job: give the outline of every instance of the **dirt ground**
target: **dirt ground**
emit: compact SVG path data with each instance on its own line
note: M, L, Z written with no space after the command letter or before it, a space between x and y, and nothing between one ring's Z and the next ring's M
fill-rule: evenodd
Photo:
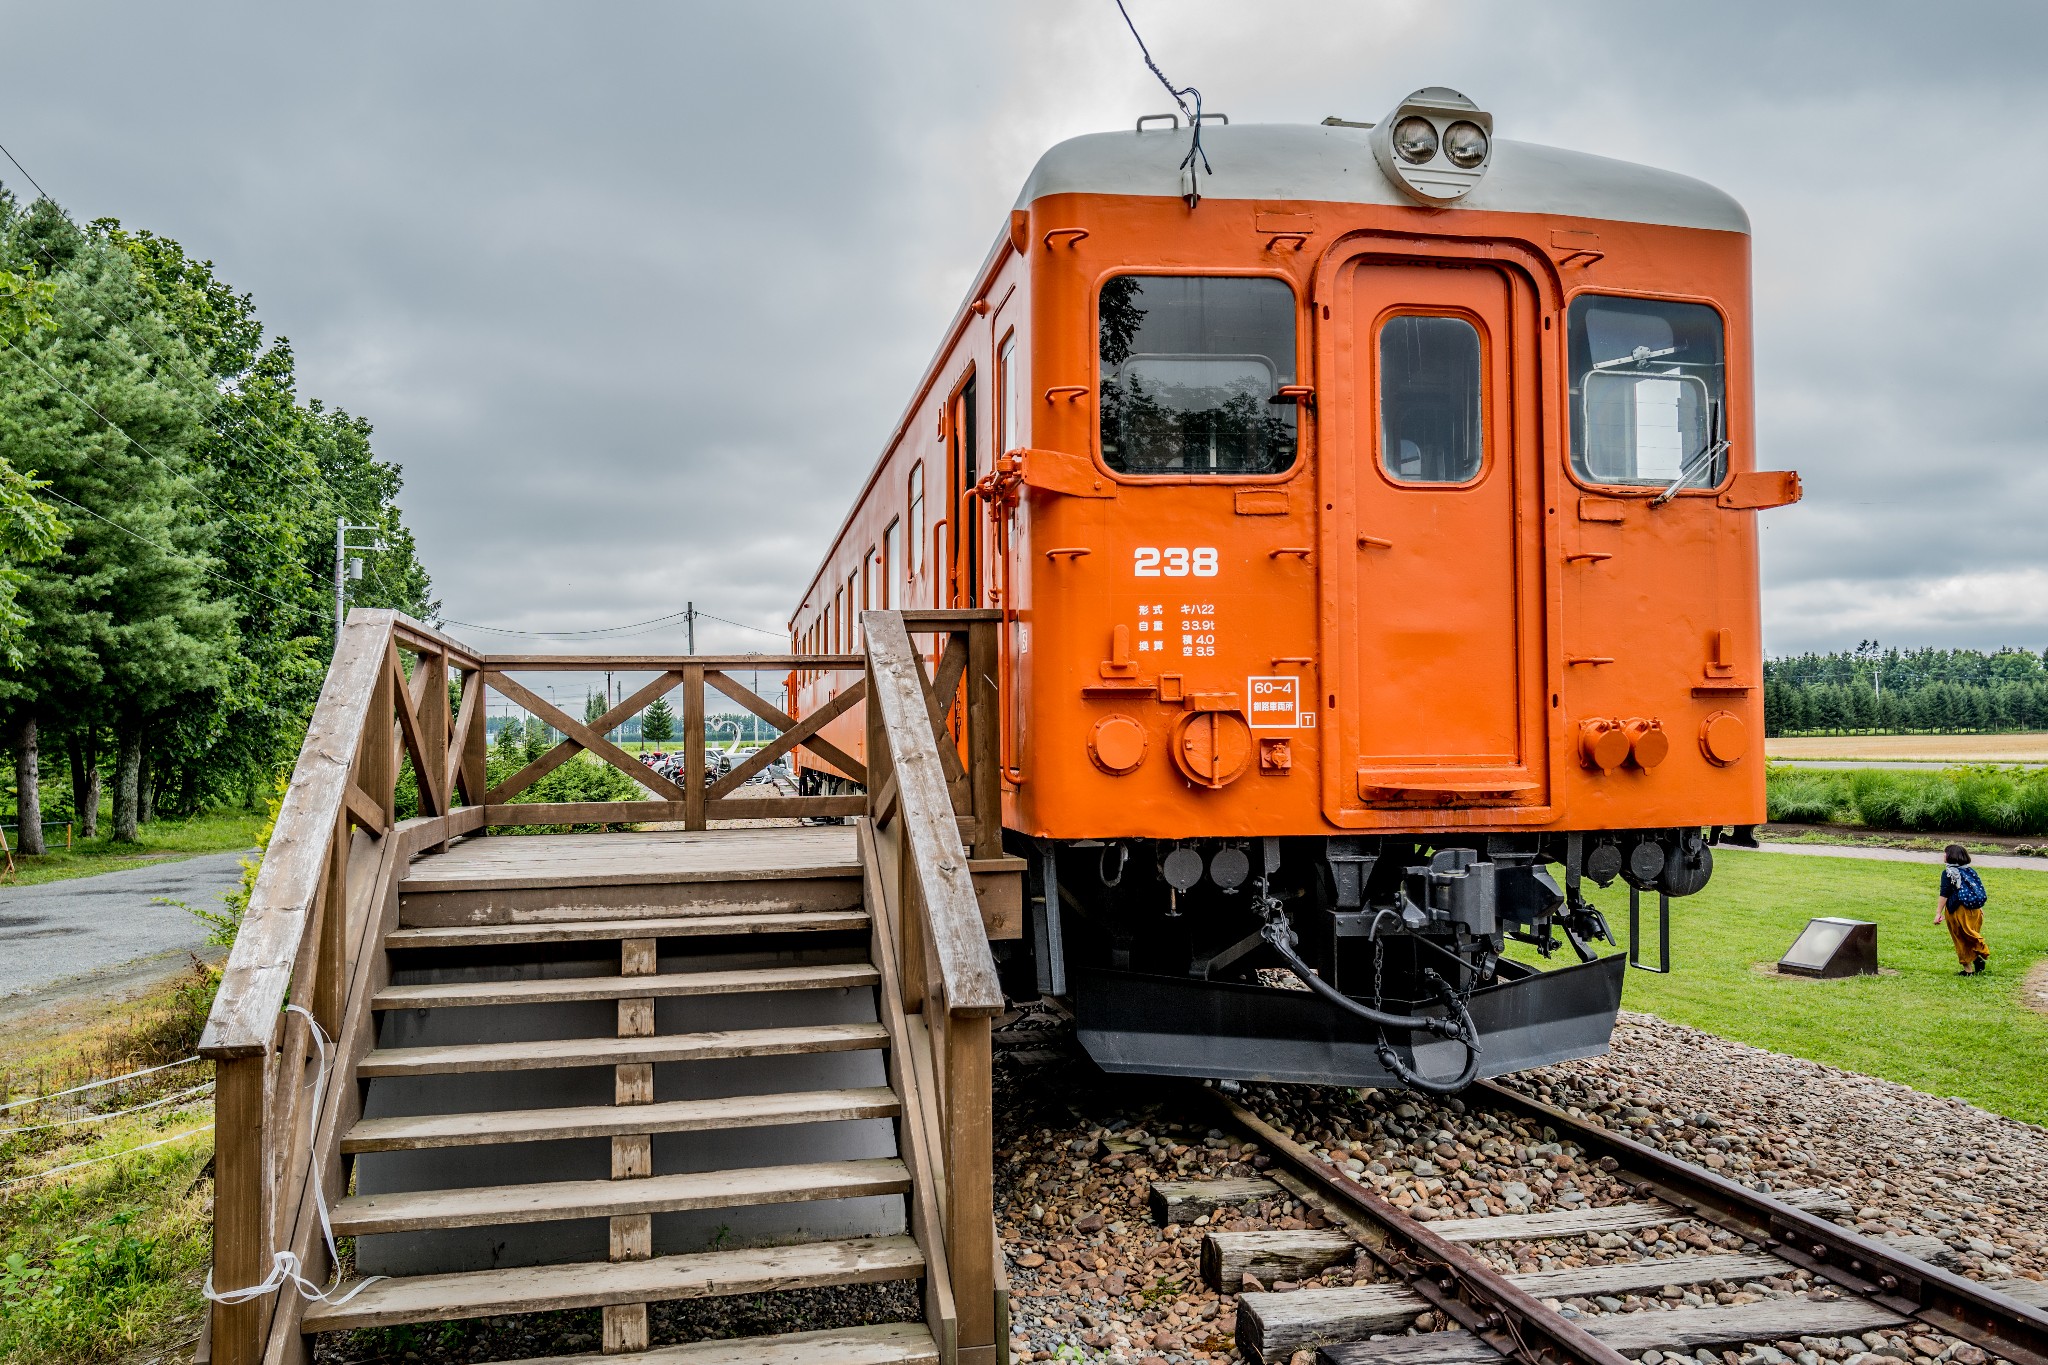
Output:
M1968 763L2048 763L2048 732L2007 734L1945 735L1884 735L1771 738L1765 744L1770 759L1909 761Z

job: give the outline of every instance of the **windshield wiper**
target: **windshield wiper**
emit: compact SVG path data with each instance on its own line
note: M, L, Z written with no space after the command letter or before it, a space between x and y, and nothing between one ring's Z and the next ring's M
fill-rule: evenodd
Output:
M1729 447L1729 441L1724 438L1709 444L1684 465L1676 479L1649 502L1651 507L1661 506L1670 500L1703 469Z
M1631 354L1595 364L1591 368L1596 371L1605 370L1624 365L1633 364L1639 365L1653 359L1673 354L1679 349L1676 345L1656 350L1643 346L1636 347Z

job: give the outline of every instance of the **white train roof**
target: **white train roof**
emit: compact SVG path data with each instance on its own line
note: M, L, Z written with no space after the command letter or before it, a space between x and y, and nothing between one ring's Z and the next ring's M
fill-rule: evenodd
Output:
M1445 213L1471 210L1549 214L1748 233L1750 221L1739 203L1725 192L1691 177L1637 164L1533 143L1496 139L1490 167L1479 184ZM1213 123L1203 126L1203 143L1215 173L1199 178L1201 196L1215 199L1313 201L1419 206L1384 176L1361 127L1277 124L1227 126ZM1180 165L1188 150L1189 131L1156 127L1146 130L1089 134L1058 143L1041 156L1016 204L1027 208L1039 198L1064 193L1175 197L1180 193Z

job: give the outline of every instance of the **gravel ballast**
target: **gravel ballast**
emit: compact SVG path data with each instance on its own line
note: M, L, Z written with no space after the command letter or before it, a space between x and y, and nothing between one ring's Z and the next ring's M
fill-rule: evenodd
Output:
M1982 1281L2040 1279L2048 1268L2048 1212L2032 1194L2048 1175L2048 1132L1873 1078L1763 1051L1644 1015L1623 1015L1612 1054L1508 1078L1522 1091L1756 1187L1795 1197L1865 1235L1918 1238L1915 1251ZM1320 1212L1287 1198L1217 1212L1188 1226L1155 1227L1146 1206L1151 1181L1260 1175L1272 1167L1267 1154L1230 1136L1219 1112L1181 1085L1102 1075L1084 1061L1037 1046L998 1065L998 1215L1011 1270L1014 1358L1177 1362L1242 1359L1235 1343L1237 1296L1207 1291L1198 1273L1201 1236L1213 1230L1322 1227ZM1434 1220L1612 1205L1633 1196L1543 1125L1470 1099L1304 1086L1245 1086L1240 1102L1415 1217ZM1838 1291L1788 1266L1783 1274L1744 1284L1686 1283L1684 1257L1760 1249L1709 1223L1680 1222L1632 1231L1475 1247L1508 1274L1670 1258L1673 1282L1641 1294L1550 1301L1569 1317L1738 1304L1773 1298L1834 1299ZM1682 1358L1690 1365L1927 1361L1976 1365L1988 1356L1947 1338L1906 1331L1758 1343L1753 1351ZM1298 1284L1245 1285L1251 1292L1372 1282L1372 1263L1360 1259ZM1652 1351L1647 1365L1681 1365ZM1421 1313L1418 1329L1442 1326Z

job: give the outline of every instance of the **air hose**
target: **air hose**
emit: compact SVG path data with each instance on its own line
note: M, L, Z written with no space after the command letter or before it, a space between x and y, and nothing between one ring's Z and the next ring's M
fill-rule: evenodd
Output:
M1425 977L1438 987L1441 1000L1455 1013L1455 1019L1393 1014L1361 1004L1321 979L1293 949L1292 936L1284 920L1277 916L1268 920L1261 934L1281 956L1291 973L1314 993L1330 1003L1379 1027L1382 1031L1377 1051L1380 1062L1407 1087L1432 1094L1449 1095L1463 1090L1475 1079L1481 1056L1476 1025L1464 1000L1433 970L1425 970ZM1406 1065L1385 1038L1383 1030L1389 1027L1459 1039L1467 1048L1467 1063L1459 1076L1447 1082L1427 1078Z

